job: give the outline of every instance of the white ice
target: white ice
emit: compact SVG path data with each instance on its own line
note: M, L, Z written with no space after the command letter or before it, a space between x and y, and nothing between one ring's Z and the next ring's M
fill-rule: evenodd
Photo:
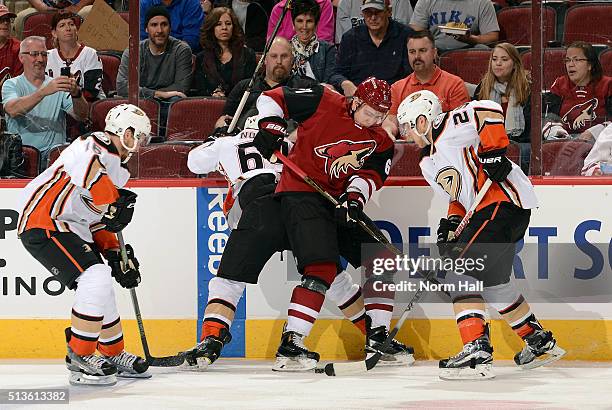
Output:
M183 408L218 409L285 409L289 408L350 409L396 408L409 409L489 409L502 410L513 409L612 409L612 364L561 361L549 367L525 371L508 362L495 363L496 379L482 381L443 381L438 378L437 364L433 362L417 362L416 366L401 368L377 368L360 377L330 377L320 374L309 373L293 374L272 372L270 361L250 361L239 359L221 359L204 372L188 372L165 368L152 368L153 378L146 380L121 380L113 387L76 387L68 385L68 373L63 363L56 361L0 361L0 388L70 388L70 405L64 407L90 409L179 409ZM0 408L60 409L59 405L46 406L38 405L9 406L0 404Z

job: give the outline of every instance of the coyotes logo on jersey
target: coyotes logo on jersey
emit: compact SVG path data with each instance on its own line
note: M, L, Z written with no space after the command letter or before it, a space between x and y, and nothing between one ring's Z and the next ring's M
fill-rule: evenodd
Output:
M339 178L341 173L348 173L349 168L356 170L360 169L363 165L366 159L375 151L377 145L375 140L357 141L345 140L341 140L336 142L320 146L315 148L315 153L320 157L325 159L325 172L332 177Z
M562 123L572 130L577 130L587 125L598 117L595 112L598 105L598 98L593 98L583 103L574 105L562 118Z

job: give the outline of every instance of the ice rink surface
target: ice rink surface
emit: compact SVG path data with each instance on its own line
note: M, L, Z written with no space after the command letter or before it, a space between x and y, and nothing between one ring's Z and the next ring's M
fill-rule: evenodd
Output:
M152 368L153 378L146 380L120 380L114 387L76 387L68 385L68 373L63 363L56 361L0 361L0 388L70 388L70 405L0 405L2 409L32 408L36 410L45 408L58 409L66 407L84 409L176 409L189 408L212 409L373 409L380 408L423 409L493 409L497 410L538 409L612 409L612 364L573 362L562 361L548 367L524 371L509 362L496 362L495 367L496 379L480 381L443 381L438 378L437 362L417 362L413 367L397 368L377 368L361 377L329 377L321 374L307 373L293 374L271 372L271 361L250 361L239 359L221 359L204 372L190 372L167 368Z

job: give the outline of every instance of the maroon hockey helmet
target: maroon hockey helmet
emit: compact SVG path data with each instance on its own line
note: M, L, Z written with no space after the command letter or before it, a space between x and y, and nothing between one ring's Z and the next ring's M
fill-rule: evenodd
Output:
M354 96L358 98L373 108L380 112L387 113L391 106L391 87L386 81L378 79L374 77L369 77L357 86Z

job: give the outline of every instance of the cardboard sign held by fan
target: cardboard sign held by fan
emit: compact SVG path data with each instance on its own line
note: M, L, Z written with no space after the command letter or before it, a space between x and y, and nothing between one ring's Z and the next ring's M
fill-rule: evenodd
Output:
M84 44L97 50L110 50L123 51L128 47L129 29L128 23L118 14L103 0L96 0L90 12L79 30L79 38Z

